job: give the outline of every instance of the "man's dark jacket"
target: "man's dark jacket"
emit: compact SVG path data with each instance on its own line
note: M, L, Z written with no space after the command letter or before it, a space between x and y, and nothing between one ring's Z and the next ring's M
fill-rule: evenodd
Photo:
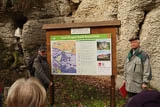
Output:
M50 78L49 69L49 65L47 61L47 58L45 57L40 56L42 55L37 55L37 56L34 61L33 67L35 68L35 76L38 80L39 78L39 80L45 88L46 89L47 89L50 83Z

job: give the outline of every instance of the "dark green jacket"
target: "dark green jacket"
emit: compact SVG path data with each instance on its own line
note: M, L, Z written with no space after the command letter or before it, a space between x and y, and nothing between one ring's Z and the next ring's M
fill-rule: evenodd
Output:
M126 82L126 90L130 92L137 93L141 92L143 89L142 90L142 85L143 83L148 84L152 77L151 72L151 68L150 64L149 57L146 53L139 48L139 49L136 50L134 54L133 55L133 50L130 51L126 60L126 62L124 68L125 72L124 70L124 78Z
M39 55L35 58L33 66L35 69L35 77L40 80L40 81L45 88L47 89L50 83L50 76L49 69L49 65L46 58L43 57Z

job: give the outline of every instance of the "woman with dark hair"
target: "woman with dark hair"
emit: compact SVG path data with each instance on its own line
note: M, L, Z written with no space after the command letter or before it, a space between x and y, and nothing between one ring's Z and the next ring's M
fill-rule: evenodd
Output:
M127 105L127 107L160 107L160 92L153 90L148 90L144 91L141 91L143 92L139 93L131 98Z

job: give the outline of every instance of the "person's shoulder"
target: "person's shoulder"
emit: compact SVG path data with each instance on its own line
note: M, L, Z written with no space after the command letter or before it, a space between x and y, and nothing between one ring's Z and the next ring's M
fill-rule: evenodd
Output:
M37 55L34 60L35 62L39 62L41 58L40 55Z
M144 57L148 58L150 56L146 53L148 52L146 52L142 50L141 49L141 53L142 57Z
M147 54L148 53L142 50L141 51L142 60L143 62L147 59L149 59L149 55Z

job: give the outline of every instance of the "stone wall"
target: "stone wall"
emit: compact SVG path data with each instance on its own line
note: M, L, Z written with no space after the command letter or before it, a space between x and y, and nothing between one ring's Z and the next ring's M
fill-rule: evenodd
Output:
M118 1L116 0L83 0L80 4L77 10L73 16L74 17L74 21L77 22L90 22L101 21L112 20L117 19L118 9Z
M143 25L141 31L140 35L141 43L141 47L149 53L152 67L153 74L153 78L152 82L151 82L153 86L160 89L160 60L160 31L160 8L159 7L152 10L147 14Z
M117 59L118 73L120 76L123 72L123 65L128 52L130 48L129 44L128 39L133 36L139 36L141 40L141 45L142 49L148 53L151 59L151 62L153 74L153 79L151 83L153 87L160 89L159 81L160 76L159 67L160 57L159 52L160 52L159 48L160 36L159 38L160 32L159 30L160 26L159 19L160 13L160 0L55 0L50 0L44 5L45 7L39 9L35 8L24 17L27 17L27 22L23 24L22 35L22 45L24 53L25 59L32 52L41 44L45 44L45 31L41 29L43 24L52 23L60 23L83 22L93 22L97 21L120 20L121 22L121 26L119 30L119 34L117 36ZM14 36L15 29L14 26L15 22L9 17L0 21L0 36L6 43L11 45L15 41ZM118 81L121 78L119 75ZM121 82L117 82L117 84L119 83Z
M16 37L15 39L14 34L15 30L13 21L10 19L1 19L2 21L0 23L0 37L4 39L3 40L8 47L12 46L10 45L16 43Z

